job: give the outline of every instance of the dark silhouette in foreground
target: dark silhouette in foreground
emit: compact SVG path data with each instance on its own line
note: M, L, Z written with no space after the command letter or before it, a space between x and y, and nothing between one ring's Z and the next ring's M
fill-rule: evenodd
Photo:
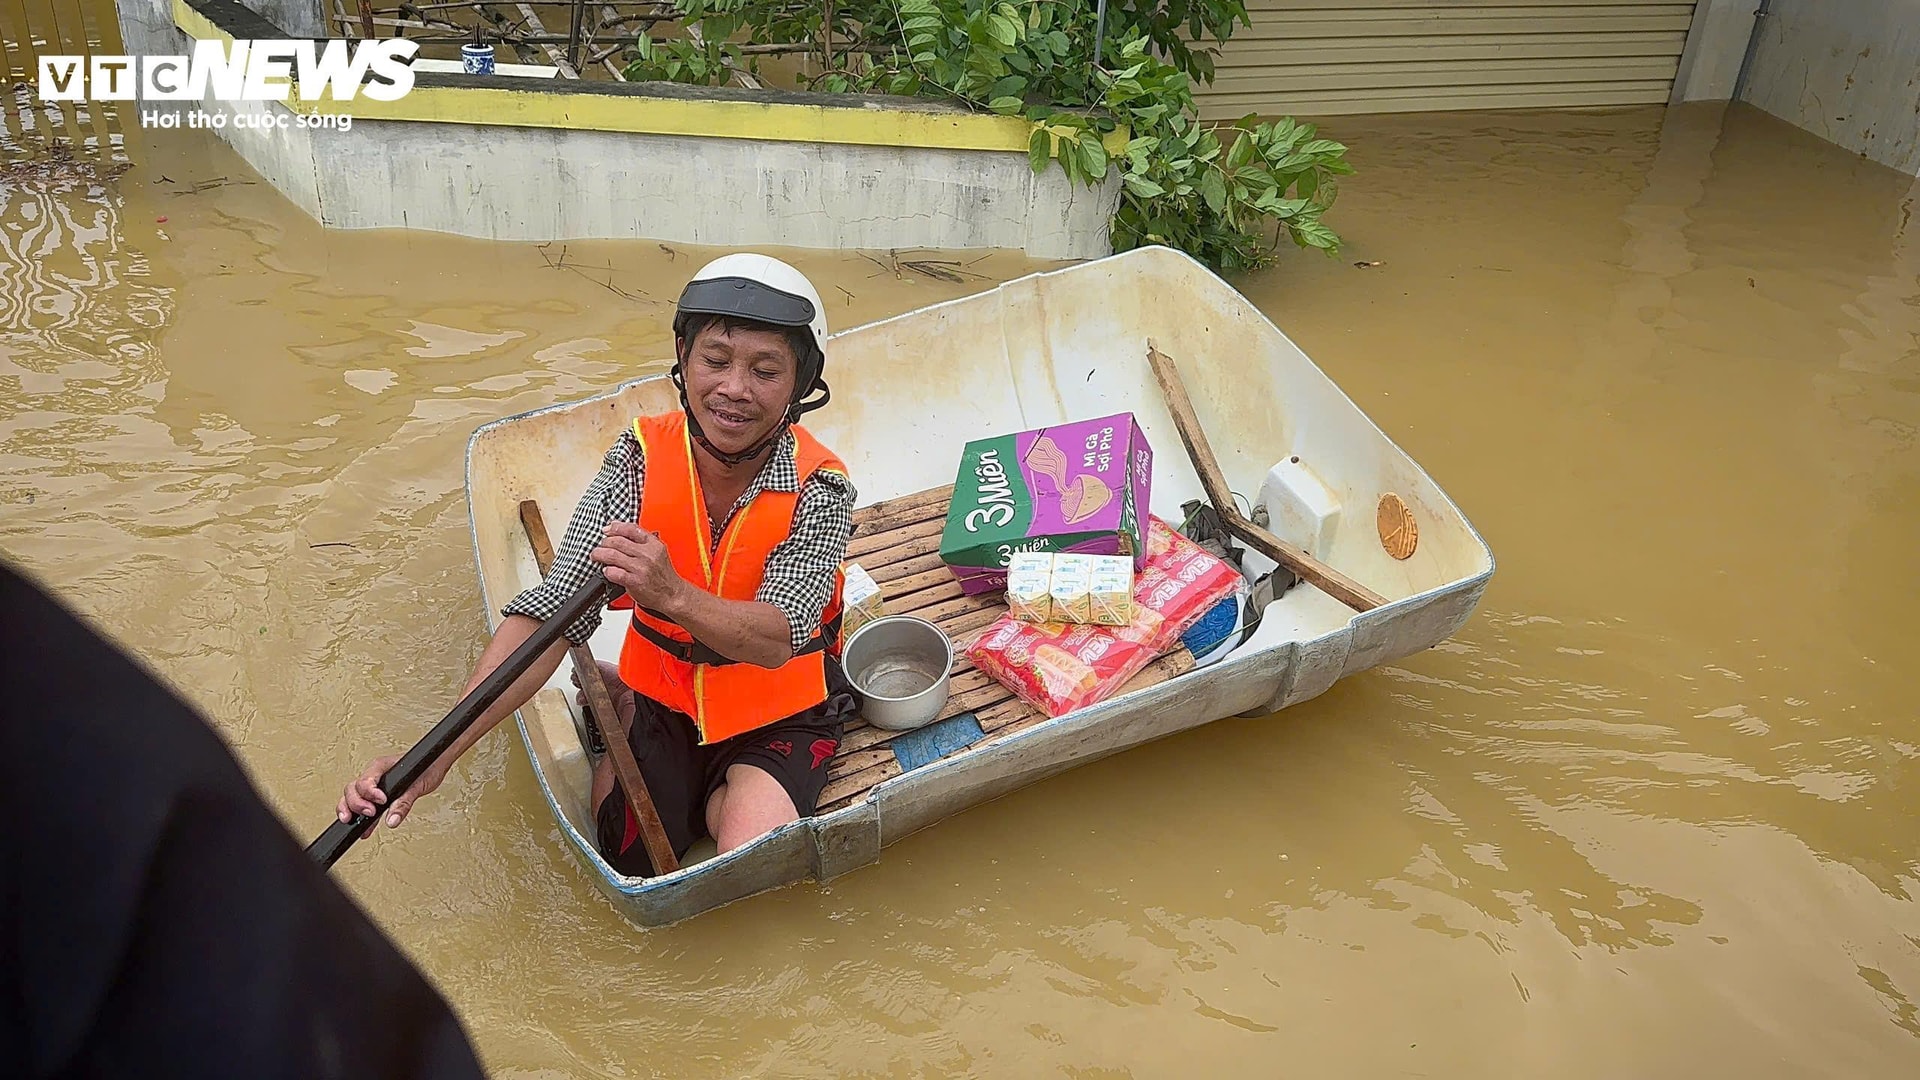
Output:
M44 1077L461 1078L482 1076L463 1029L442 998L312 860L260 798L225 744L192 708L13 569L0 562L0 806L6 826L0 838L0 1075L31 1080Z

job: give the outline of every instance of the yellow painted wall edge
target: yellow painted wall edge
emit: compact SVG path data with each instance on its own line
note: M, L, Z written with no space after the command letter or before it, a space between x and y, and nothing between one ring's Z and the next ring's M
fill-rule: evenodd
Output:
M346 113L360 119L568 129L698 137L1027 153L1031 127L1024 118L995 115L771 102L704 100L572 92L568 90L418 86L396 101L379 101L361 96L351 101L303 100L292 94L281 104L301 113ZM172 0L174 24L192 39L232 42L232 37L187 0ZM1111 155L1121 153L1130 135L1124 126L1102 139Z

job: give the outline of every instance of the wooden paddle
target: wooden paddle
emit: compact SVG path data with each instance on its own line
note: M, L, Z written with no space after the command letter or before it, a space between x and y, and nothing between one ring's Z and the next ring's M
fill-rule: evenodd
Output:
M1148 340L1148 358L1190 459L1200 477L1206 495L1229 531L1254 549L1355 610L1363 612L1386 604L1385 598L1240 515L1173 361Z
M626 730L619 719L598 664L587 645L571 646L569 654L586 695L593 722L597 723L629 805L639 825L642 841L657 874L672 873L680 867L629 743ZM520 502L519 513L542 575L546 574L556 556L538 506L534 499Z
M563 629L588 611L618 595L620 589L597 574L570 597L555 614L545 621L418 743L379 779L379 789L394 798L411 788L431 764L437 760L562 635ZM357 815L348 822L335 821L307 847L307 854L329 870L353 843L364 836L378 820L377 815Z

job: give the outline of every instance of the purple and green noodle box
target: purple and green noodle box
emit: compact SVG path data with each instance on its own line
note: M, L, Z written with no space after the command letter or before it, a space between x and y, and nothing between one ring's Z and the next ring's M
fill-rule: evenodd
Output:
M1022 551L1130 555L1138 571L1145 558L1145 521L1149 512L1152 453L1131 412L969 442L965 445L939 551L967 595L1004 590L1010 556Z

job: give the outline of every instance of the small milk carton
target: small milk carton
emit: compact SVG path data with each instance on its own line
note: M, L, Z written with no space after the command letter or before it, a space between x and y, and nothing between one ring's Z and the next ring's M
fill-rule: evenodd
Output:
M1089 621L1095 624L1122 627L1131 624L1134 610L1133 599L1134 577L1132 560L1124 556L1090 556L1091 562L1089 601Z
M1062 553L1052 556L1052 571L1049 591L1052 601L1054 619L1062 622L1085 623L1091 621L1092 556L1076 553Z
M1012 555L1009 563L1006 594L1009 611L1014 618L1029 622L1044 623L1052 620L1051 581L1054 557L1048 553L1018 552Z
M843 612L840 635L843 642L850 639L853 633L866 623L885 615L886 611L880 587L862 567L855 563L843 566L844 582L842 593Z
M1152 453L1132 413L1119 414L969 442L965 445L940 545L940 555L969 595L1004 589L1011 556L1017 552L1065 552L1130 556L1137 570L1146 558L1144 525L1150 504Z

